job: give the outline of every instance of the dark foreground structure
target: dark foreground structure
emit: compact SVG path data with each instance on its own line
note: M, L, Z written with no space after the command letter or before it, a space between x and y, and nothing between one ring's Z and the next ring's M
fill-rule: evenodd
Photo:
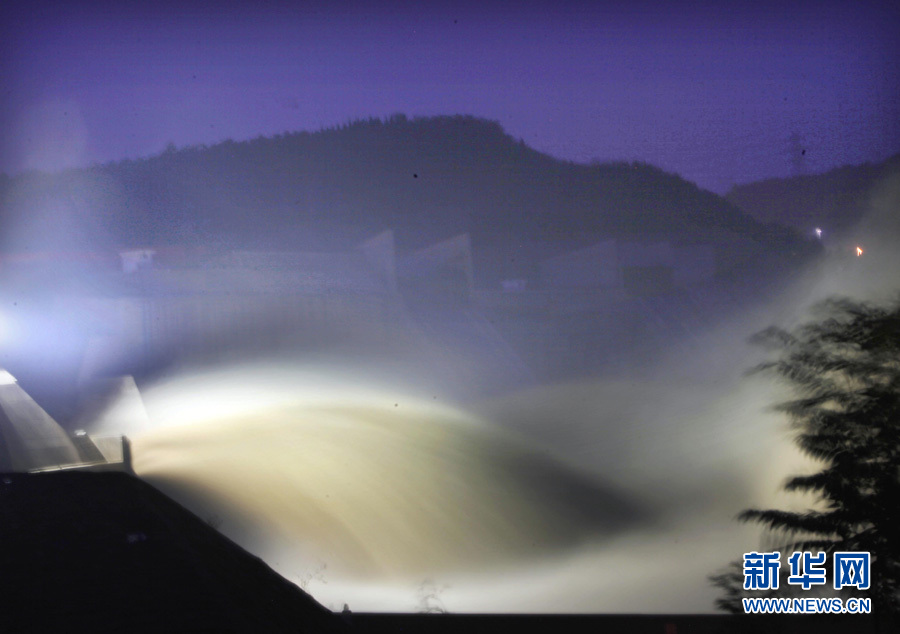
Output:
M441 634L493 634L499 632L529 632L577 634L751 634L829 634L878 632L874 620L869 617L833 616L748 616L718 615L530 615L416 614L353 614L348 621L354 631L369 634L393 632Z
M94 473L72 472L0 474L0 632L21 632L339 632L347 630L340 618L182 507L138 479L122 472Z
M369 634L386 632L483 633L528 631L589 633L618 632L657 634L747 632L787 633L878 632L872 617L852 616L738 617L723 615L571 615L333 614L263 563L214 530L208 524L139 479L122 472L59 471L35 474L15 473L0 474L0 632L361 632Z

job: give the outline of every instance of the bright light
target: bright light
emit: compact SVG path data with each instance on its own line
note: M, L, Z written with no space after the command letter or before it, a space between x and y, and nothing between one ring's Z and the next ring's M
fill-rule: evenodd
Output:
M858 246L856 248L856 253L858 257L862 255L864 252L862 248Z
M815 229L815 233L817 237L817 238L821 239L822 235L822 229L818 227L816 228Z
M0 385L11 385L16 384L16 380L8 371L0 369Z

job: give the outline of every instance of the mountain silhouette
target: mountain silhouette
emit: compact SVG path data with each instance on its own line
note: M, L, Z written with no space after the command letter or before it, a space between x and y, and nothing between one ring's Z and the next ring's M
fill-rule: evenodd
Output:
M791 231L756 220L725 199L675 175L644 163L574 164L540 153L508 135L498 123L469 116L414 118L396 115L384 120L372 118L316 132L296 132L239 142L229 140L209 147L168 148L160 155L49 174L35 172L0 179L0 220L5 228L0 241L0 250L17 252L54 249L82 251L145 245L220 245L227 248L322 250L341 248L384 229L395 229L399 247L413 248L462 232L469 232L477 243L499 239L635 238L647 237L706 242L742 240L771 244L795 241Z

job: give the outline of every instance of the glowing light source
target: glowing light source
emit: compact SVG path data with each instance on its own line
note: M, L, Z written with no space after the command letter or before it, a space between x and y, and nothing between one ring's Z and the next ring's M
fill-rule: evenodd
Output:
M856 249L856 253L858 257L862 255L864 253L863 249L859 246L857 246Z
M818 227L816 227L815 230L814 229L817 238L821 239L822 235L822 229Z

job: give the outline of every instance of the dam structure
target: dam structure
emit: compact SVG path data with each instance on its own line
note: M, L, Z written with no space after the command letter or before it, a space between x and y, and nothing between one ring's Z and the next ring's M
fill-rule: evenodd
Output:
M34 472L76 469L85 470L117 470L130 471L130 453L127 439L123 436L91 436L82 431L71 436L22 388L8 371L0 368L0 472Z

